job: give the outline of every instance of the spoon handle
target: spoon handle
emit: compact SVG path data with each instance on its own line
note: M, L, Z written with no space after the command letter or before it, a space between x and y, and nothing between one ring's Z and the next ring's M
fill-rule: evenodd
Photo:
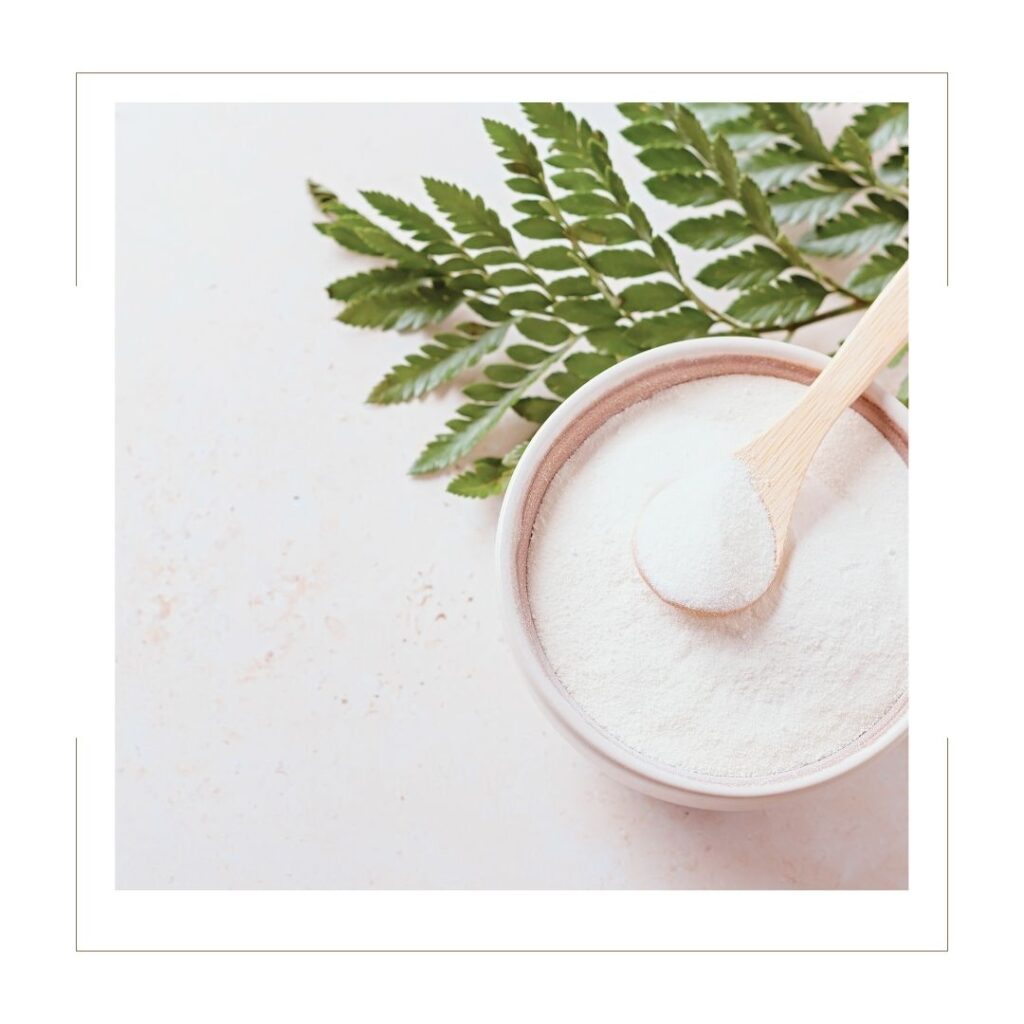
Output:
M906 341L908 334L908 265L905 263L864 314L830 363L809 388L802 404L814 404L832 417L822 431L823 436L845 408L863 393L883 366L892 359Z
M762 493L776 523L785 526L805 472L814 454L829 430L844 410L866 389L880 369L898 352L908 336L908 265L904 264L862 317L825 370L816 378L800 401L791 411L738 454L748 465L753 475L762 484Z

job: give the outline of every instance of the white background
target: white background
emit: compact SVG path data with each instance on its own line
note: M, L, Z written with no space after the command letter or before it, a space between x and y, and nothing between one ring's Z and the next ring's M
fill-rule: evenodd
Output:
M540 1013L607 1020L680 1014L775 1021L992 1015L1014 1002L1019 722L1019 587L1007 571L1022 560L1010 440L1019 435L1020 346L1008 322L1014 215L1007 191L1021 156L1020 134L1007 129L1019 64L1001 5L977 3L969 20L910 5L864 4L854 17L795 2L785 12L740 0L728 10L651 4L629 31L613 32L595 9L522 3L496 31L481 31L477 5L380 9L297 3L263 21L252 10L241 33L235 7L186 2L155 31L152 11L137 4L99 2L78 9L18 8L2 41L12 53L2 66L11 157L4 164L10 294L3 440L9 477L22 489L6 514L8 649L2 785L11 840L0 848L9 888L2 944L11 975L2 1002L26 1015L98 1020L278 1019L339 1013L377 1020L434 1017L520 1021ZM950 71L950 288L945 288L945 122L940 83L934 119L915 114L915 330L935 343L916 346L912 506L912 603L911 888L907 894L722 892L527 894L500 902L488 894L291 893L113 895L112 614L113 106L114 99L345 99L352 95L322 79L309 88L258 79L135 79L83 106L79 226L85 260L82 288L73 289L73 70L80 69L425 68L635 68ZM944 735L950 734L950 953L403 955L75 953L81 948L337 946L338 931L354 931L363 948L389 936L396 942L546 947L552 934L607 947L693 946L939 948L944 945ZM458 80L435 98L507 97L617 98L626 79L561 79L559 88L531 79ZM809 78L687 77L689 95L720 100L727 93L786 99L806 94ZM830 76L834 99L893 95L886 78ZM423 81L374 79L357 98L421 96ZM78 913L75 917L73 735L80 736ZM927 79L912 78L906 93L919 97Z
M308 174L365 209L357 189L371 187L427 204L417 173L458 182L514 218L503 170L479 123L483 115L526 127L515 105L126 105L117 111L118 635L118 885L130 888L894 888L906 885L906 745L854 776L765 810L736 814L682 809L629 791L602 777L567 746L533 705L501 635L492 555L498 501L467 501L444 493L444 479L410 480L404 470L461 401L455 387L410 406L381 408L363 402L372 383L425 337L359 330L338 324L324 285L370 264L313 231L314 210L302 184ZM625 121L611 106L573 106L610 137L620 171L662 229L678 220L678 211L644 194L644 171L617 132ZM503 444L526 432L511 416ZM844 123L852 108L823 112L831 123Z

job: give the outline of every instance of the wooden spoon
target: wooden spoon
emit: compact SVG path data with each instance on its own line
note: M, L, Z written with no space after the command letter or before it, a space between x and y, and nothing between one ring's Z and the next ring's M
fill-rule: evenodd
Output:
M639 516L633 542L634 558L641 575L655 593L670 604L701 613L721 614L746 608L766 592L781 565L792 512L810 462L821 443L842 412L863 393L879 370L896 354L908 337L908 266L904 265L865 313L824 371L817 377L794 408L759 437L695 479L685 478L672 482L653 496Z

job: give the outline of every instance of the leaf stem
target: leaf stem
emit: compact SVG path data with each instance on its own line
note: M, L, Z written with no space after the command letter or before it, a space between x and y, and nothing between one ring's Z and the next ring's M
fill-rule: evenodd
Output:
M891 186L879 177L876 170L873 166L870 173L857 165L845 162L833 154L829 161L829 165L847 175L859 185L860 189L865 191L873 189L880 191L888 197L906 204L909 202L908 194L897 187Z
M858 311L866 304L862 301L858 303L852 303L799 320L787 323L767 325L760 327L745 327L739 331L721 332L715 337L727 337L734 336L741 337L753 334L758 336L783 331L788 335L784 340L789 341L794 333L799 329L809 325Z
M711 318L730 325L739 329L744 329L748 326L723 311L720 311L712 307L699 297L696 293L685 281L677 267L668 272L684 293L694 304L699 309Z
M552 212L572 250L578 258L581 268L585 270L591 281L618 315L635 323L635 319L630 312L622 310L622 301L612 290L603 276L591 265L586 253L572 232L571 224L567 221L549 187L546 177L542 169L540 173L540 183L551 206Z
M860 310L868 304L863 300L858 298L857 302L853 302L831 310L816 314L810 317L774 328L794 331L802 327Z
M826 289L843 295L854 301L859 307L867 304L863 299L820 269L816 267L801 253L793 242L781 234L778 239L772 239L777 248L790 258L793 263L811 274ZM780 244L780 239L786 240Z

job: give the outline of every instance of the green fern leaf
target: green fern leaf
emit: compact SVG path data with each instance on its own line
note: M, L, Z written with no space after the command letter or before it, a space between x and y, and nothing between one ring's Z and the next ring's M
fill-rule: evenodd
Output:
M332 239L344 248L361 255L376 256L380 255L374 248L360 238L356 232L346 226L344 222L332 220L325 222L315 222L314 227L324 235Z
M554 155L545 158L548 164L567 170L588 169L596 172L599 178L603 178L610 165L605 153L606 141L601 133L593 129L585 119L578 118L561 103L522 103L522 108L537 135L550 140L550 146Z
M723 187L727 195L734 198L738 196L740 179L741 174L735 154L724 136L719 136L715 141L713 149L713 159L714 165L721 179Z
M500 269L490 274L488 278L488 283L493 286L501 288L543 283L538 276L530 272L516 268Z
M545 270L569 270L578 268L579 264L578 259L571 249L564 246L552 246L535 250L527 256L526 261L530 266Z
M549 352L529 346L510 346L505 353L511 361L527 367L528 371L519 383L503 390L500 398L493 402L476 401L458 408L457 417L447 423L448 432L439 435L427 444L410 469L412 475L419 475L446 468L469 454L519 400L525 397L527 390L543 377L563 356L576 339L572 335L562 347Z
M510 347L507 351L508 357L518 363L528 366L535 366L543 363L549 358L550 354L544 350L534 346L518 344Z
M498 266L512 264L521 262L521 258L516 252L503 249L485 251L478 254L473 258L478 265L485 266Z
M700 310L690 307L685 307L662 316L647 318L628 328L624 332L623 340L635 350L645 350L674 342L707 336L713 322L710 317ZM587 337L593 342L593 334Z
M450 241L451 235L427 213L412 204L381 192L365 190L360 193L378 212L399 224L402 229L412 233L416 240L427 242L441 242Z
M447 486L447 492L463 497L474 498L485 498L502 494L507 487L512 471L503 466L501 460L496 458L487 458L474 461L472 469L466 471L453 479Z
M669 234L677 241L693 249L712 249L729 247L743 241L754 233L751 225L741 214L732 211L716 215L680 221L669 230Z
M625 288L619 296L624 311L631 312L661 311L678 305L686 299L686 295L675 285L665 282L652 282L635 284Z
M789 279L771 284L756 287L742 295L728 308L730 314L754 327L784 327L812 316L818 309L827 293L824 288L813 279L802 276L795 276Z
M787 187L776 191L768 197L769 204L777 221L782 224L792 224L827 219L839 213L855 193L856 189L829 189L805 182L795 182Z
M478 324L465 324L458 333L441 333L419 351L408 356L405 362L395 366L372 390L367 400L375 404L390 404L409 401L434 389L464 370L476 364L485 356L500 347L508 330L508 323L489 328Z
M559 371L549 375L545 379L545 386L560 399L566 399L583 385L584 381L569 372Z
M541 311L551 304L552 300L541 292L531 289L523 289L508 293L498 304L499 308L509 313L520 311Z
M375 225L358 226L353 229L360 239L368 245L378 256L395 259L398 265L428 267L432 265L432 260L396 239L389 233Z
M541 424L553 413L560 403L559 401L542 397L528 396L515 403L513 407L514 412L522 418L536 424Z
M638 155L638 159L651 170L659 174L677 174L686 175L700 173L704 168L704 163L688 149L678 146L674 148L659 148L643 150Z
M744 117L717 124L713 129L715 134L726 139L732 149L738 151L750 151L759 150L785 141L785 136L758 123L750 117Z
M698 119L703 127L710 132L720 132L726 125L739 119L748 117L751 112L751 104L743 103L689 103L688 108Z
M679 143L678 135L670 128L660 123L652 122L637 122L622 130L621 134L629 141L638 146L644 148L677 147Z
M836 152L841 158L851 162L866 175L867 179L872 182L876 182L876 176L872 151L864 138L860 136L852 126L848 126L843 129L836 143Z
M575 148L580 147L579 124L576 117L562 103L529 102L521 104L521 108L533 127L536 135L564 144L572 143Z
M331 205L338 202L338 197L334 193L310 179L307 179L307 190L320 210L326 213Z
M877 151L893 140L903 144L907 138L909 119L909 107L907 103L888 103L890 104L869 105L853 119L853 126L858 135L862 137L873 151Z
M553 295L564 297L587 297L595 294L599 291L590 276L566 276L553 281L548 286L548 291Z
M464 497L483 498L498 495L504 492L519 461L529 442L529 439L517 445L500 459L491 457L474 461L473 468L451 480L447 488L448 492Z
M502 224L497 214L486 206L482 199L455 185L433 178L423 178L426 190L437 207L447 218L457 233L471 236L479 234L492 237L502 245L512 245L512 236Z
M750 223L759 233L772 240L776 239L779 232L769 205L763 193L756 183L750 177L744 177L740 183L739 200Z
M325 202L325 210L333 219L315 224L317 229L346 248L361 254L393 258L403 266L430 267L432 263L430 257L417 252L394 237L357 211L335 201Z
M747 174L764 188L771 189L785 186L798 179L818 166L818 162L810 158L797 148L786 145L780 145L757 154L747 161L744 168Z
M832 155L803 105L799 103L772 103L760 105L772 127L789 136L794 140L802 153L812 161L827 164L831 162Z
M333 299L345 302L393 292L408 292L422 285L424 281L424 273L418 269L398 267L383 267L342 278L332 283L327 289L328 295Z
M639 353L642 349L627 339L628 328L621 325L607 325L589 329L586 336L588 341L595 350L601 354L614 357L618 360L630 357Z
M659 121L663 119L664 114L660 104L648 103L621 103L615 108L630 121Z
M571 234L581 242L592 245L615 246L637 241L639 237L632 225L617 217L583 218L570 225Z
M867 262L863 263L854 270L847 283L847 287L861 298L872 302L908 258L908 252L905 247L898 245L888 245L883 252L876 253Z
M495 120L484 118L483 122L486 131L501 157L507 161L506 168L516 173L523 174L535 179L542 175L542 165L535 146L526 136L510 126Z
M538 240L551 240L563 238L564 234L563 228L554 220L547 217L530 217L516 222L513 226L517 232L527 238Z
M560 399L567 398L586 382L612 366L618 361L617 356L595 352L582 352L572 354L566 358L563 370L546 376L545 383L548 389Z
M517 325L519 333L529 340L548 346L561 344L568 340L571 332L563 323L555 320L528 317L519 321Z
M603 190L603 182L589 171L577 170L570 170L554 174L551 178L552 183L564 190L577 193Z
M572 323L590 327L596 327L610 325L618 318L618 312L604 299L567 299L556 304L554 308L554 314L558 317Z
M679 174L668 174L651 177L644 183L653 196L680 207L711 205L726 198L726 192L714 178L706 174L683 175Z
M633 278L647 276L660 270L659 265L655 258L644 251L633 249L609 249L594 254L589 261L592 267L604 276L614 278Z
M908 151L906 147L902 147L899 151L888 157L878 170L878 177L887 184L898 187L906 184L908 177Z
M700 121L692 111L682 104L670 104L669 116L673 126L682 141L700 155L707 164L713 160L713 145L708 135Z
M494 363L484 368L484 374L487 379L500 384L516 384L523 380L529 372L528 368L508 363Z
M697 274L697 280L706 285L718 289L733 288L743 290L759 285L770 283L790 266L789 261L778 251L762 245L756 245L751 249L729 256L706 266Z
M906 209L883 198L872 196L873 206L860 205L825 222L801 239L800 248L805 252L826 256L846 256L867 251L892 242L899 238L905 227L906 217L900 213Z
M569 355L565 361L565 370L572 374L582 382L586 382L608 369L616 363L616 358L605 354L594 352L581 352Z
M576 216L603 216L618 213L619 206L610 198L595 192L587 192L585 193L572 194L559 199L558 204L563 212Z
M462 295L442 289L421 288L411 292L386 292L349 302L336 319L352 326L406 332L417 330L445 319L462 301Z

